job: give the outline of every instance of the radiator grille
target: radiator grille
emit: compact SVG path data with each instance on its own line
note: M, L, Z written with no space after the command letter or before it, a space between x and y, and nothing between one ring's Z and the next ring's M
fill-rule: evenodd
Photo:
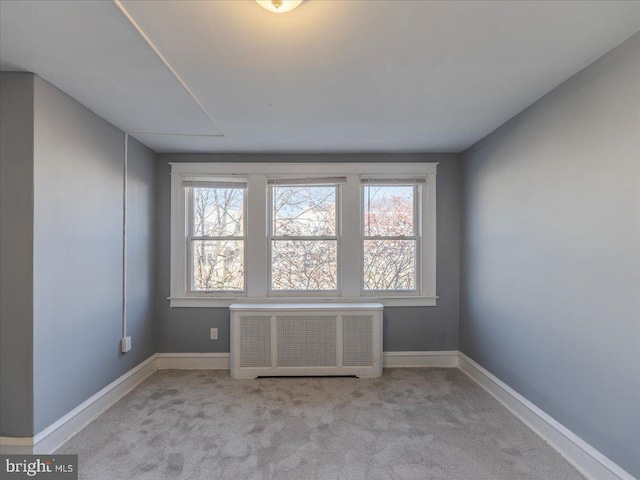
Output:
M336 366L336 318L332 316L278 316L277 321L277 333L278 346L277 359L279 367L313 367Z
M373 317L367 315L357 316L343 316L343 366L369 366L373 365Z
M240 367L271 367L271 339L270 330L271 316L242 316L240 319Z

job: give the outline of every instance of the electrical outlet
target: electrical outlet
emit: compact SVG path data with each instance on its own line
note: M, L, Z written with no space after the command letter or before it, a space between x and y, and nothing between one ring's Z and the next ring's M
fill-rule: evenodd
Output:
M132 337L128 336L121 339L121 350L124 354L125 353L131 350L131 338Z
M218 329L216 328L211 328L210 331L210 339L213 340L217 340L218 338Z

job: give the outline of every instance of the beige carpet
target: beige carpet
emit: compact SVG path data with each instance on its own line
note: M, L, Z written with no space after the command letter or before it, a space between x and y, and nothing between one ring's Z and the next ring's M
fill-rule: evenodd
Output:
M386 369L381 379L331 378L280 378L234 381L226 371L158 371L63 446L57 453L78 453L81 479L100 480L137 479L293 480L314 479L380 479L510 480L583 479L581 475L555 451L457 369Z

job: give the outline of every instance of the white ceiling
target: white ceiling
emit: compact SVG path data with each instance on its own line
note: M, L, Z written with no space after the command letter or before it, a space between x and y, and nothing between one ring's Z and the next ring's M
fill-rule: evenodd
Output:
M271 14L250 0L204 1L89 1L1 0L0 5L0 68L35 72L123 130L138 133L134 136L158 152L410 152L461 151L476 142L566 79L640 30L640 1L507 1L308 0L290 14ZM180 82L160 58L159 53L185 84Z

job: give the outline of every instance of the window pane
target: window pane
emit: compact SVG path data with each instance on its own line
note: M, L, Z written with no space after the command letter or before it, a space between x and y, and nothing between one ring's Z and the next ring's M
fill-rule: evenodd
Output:
M364 240L364 290L415 290L416 240Z
M273 236L336 236L336 186L272 186L273 207Z
M364 184L364 236L414 236L414 202L415 186L402 186L368 185Z
M221 188L193 187L193 236L243 236L244 188Z
M272 290L337 290L337 240L310 241L284 240L273 240L272 245Z
M192 291L244 291L244 242L240 240L192 240Z

